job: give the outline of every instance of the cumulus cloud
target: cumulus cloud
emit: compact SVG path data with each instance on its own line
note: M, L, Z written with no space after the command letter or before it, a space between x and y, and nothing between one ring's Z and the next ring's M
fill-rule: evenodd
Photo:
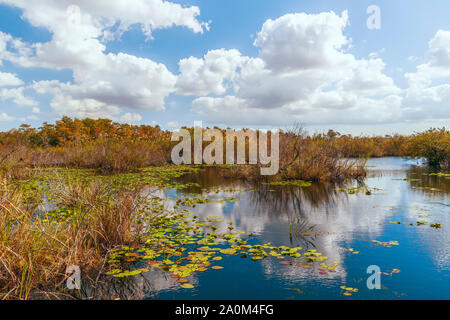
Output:
M7 114L3 112L1 113L0 114L0 121L10 121L15 120L15 117L11 116L10 116Z
M23 81L18 78L15 74L9 73L0 72L0 87L11 86L18 86L23 84Z
M161 110L165 108L164 100L167 95L174 91L176 76L169 72L164 65L148 59L138 58L124 53L103 55L98 64L86 69L78 66L73 69L75 83L46 82L34 84L40 93L54 93L54 98L52 106L58 114L62 115L69 111L71 115L81 116L86 115L92 110L96 110L102 107L106 107L110 110L117 110L123 107L146 110ZM67 103L72 106L71 110L67 110Z
M348 13L323 12L318 14L294 13L265 21L254 38L253 45L259 50L256 57L245 56L235 49L219 49L207 51L202 57L188 57L179 61L179 74L172 74L164 64L125 53L107 53L108 40L116 39L133 26L138 26L149 39L153 30L181 25L196 33L203 33L210 26L198 20L199 7L181 5L162 0L108 1L78 1L80 16L70 0L0 0L23 10L23 18L35 26L46 28L52 35L51 41L43 43L29 43L0 32L0 65L3 60L24 67L37 67L72 71L73 81L65 83L58 81L38 81L26 86L15 74L0 72L0 90L0 100L11 100L20 105L36 106L36 102L24 95L24 90L31 88L40 94L52 95L51 106L59 116L65 115L81 117L107 117L130 123L141 121L141 116L134 112L123 113L123 107L134 110L165 110L165 98L172 93L193 96L192 111L202 115L206 121L216 124L285 126L297 122L308 124L374 124L423 119L450 119L450 83L450 31L439 30L429 43L429 47L416 72L406 74L410 86L402 91L385 72L386 65L381 57L384 48L360 59L350 53L352 41L345 32L349 22ZM178 127L178 123L169 123L174 127Z
M176 129L180 127L179 123L175 121L170 121L172 122L169 122L165 125L170 129Z
M212 50L205 54L203 58L190 57L179 61L179 66L180 74L177 81L177 92L186 95L207 95L211 93L218 95L226 93L227 87L224 82L227 80L232 81L236 73L237 69L241 67L248 58L242 56L238 50L233 49L231 50L220 49L218 50Z
M17 88L7 89L5 88L0 90L0 98L4 101L8 100L12 100L16 105L21 106L36 106L38 103L33 99L25 96L24 93L25 87L19 87L21 88Z
M310 124L333 123L372 123L397 120L401 115L401 91L390 77L384 73L385 63L377 56L371 56L366 59L358 59L346 51L352 40L345 36L344 30L348 23L348 16L346 10L340 15L330 12L315 14L298 13L285 15L275 20L267 19L253 44L260 48L258 57L253 58L240 56L240 63L233 66L234 70L229 72L232 76L224 77L232 82L233 92L224 97L200 97L194 100L192 110L205 116L210 122L239 125L256 124L289 125L296 121ZM201 61L195 60L199 66L206 64L206 55Z
M119 35L128 30L133 24L138 24L144 33L150 37L152 30L177 26L187 27L194 32L201 33L208 28L208 23L200 22L197 18L201 10L195 6L186 6L162 0L135 0L131 2L127 0L117 0L113 1L103 0L92 1L88 0L79 0L75 2L71 0L1 0L0 2L24 9L23 16L35 26L41 26L49 29L53 32L64 33L69 30L56 30L67 25L72 25L80 21L83 26L83 32L111 36L111 27L118 24L115 33Z
M450 31L438 30L434 37L430 40L427 52L425 54L425 63L418 65L415 73L408 73L405 75L409 83L409 87L406 91L405 100L405 118L410 120L429 119L449 119L450 117L450 54Z
M351 42L341 31L348 25L348 14L345 10L340 17L333 12L323 12L319 14L309 14L303 13L287 14L275 20L269 19L263 25L261 30L257 35L254 45L260 48L260 56L266 63L268 68L275 71L285 71L303 69L323 68L329 65L333 65L340 59L345 58L340 50L344 46Z
M142 120L142 116L136 113L128 113L130 112L126 113L120 117L120 121L126 123L133 124L141 121Z
M152 30L177 26L184 26L197 33L202 33L209 25L196 20L200 12L198 7L181 5L161 0L137 0L132 2L121 0L111 2L106 0L92 1L77 1L77 7L72 6L73 1L59 0L42 0L38 1L22 0L0 0L0 2L21 8L23 12L23 18L29 21L32 25L48 29L53 34L50 42L28 44L9 35L0 34L0 59L5 59L24 67L39 67L61 70L70 68L73 72L74 83L47 82L39 88L39 93L50 93L54 95L51 105L59 115L82 116L115 116L119 114L122 107L146 110L161 110L165 108L164 97L175 91L176 77L164 65L148 59L140 58L124 53L106 53L105 42L119 36L133 25L138 25L145 34L150 37Z
M416 73L409 73L405 75L409 82L411 88L425 87L430 85L434 79L450 77L450 31L438 30L434 37L429 43L428 50L425 55L426 62L418 66Z
M0 72L0 99L3 101L12 100L16 105L21 106L36 106L37 102L33 99L25 96L24 93L25 87L21 85L25 83L15 75L17 74L2 72ZM4 88L6 87L17 87L15 88Z

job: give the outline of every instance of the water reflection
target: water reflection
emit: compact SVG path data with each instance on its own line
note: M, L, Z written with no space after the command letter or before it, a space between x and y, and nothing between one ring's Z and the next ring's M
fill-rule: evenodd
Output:
M165 273L158 270L144 274L141 282L135 284L139 289L128 290L135 297L175 299L204 298L208 299L255 298L282 299L292 295L292 289L301 285L305 290L293 298L341 298L338 287L344 283L360 287L360 298L433 298L450 297L450 259L449 206L450 180L430 174L430 170L420 166L416 162L397 158L383 158L369 160L370 174L363 184L354 183L343 187L365 186L378 189L370 195L363 193L349 194L339 186L328 184L314 184L308 188L264 185L250 185L245 182L222 178L213 167L199 174L183 177L183 182L197 182L200 186L181 191L169 190L159 191L159 196L169 198L180 192L184 195L197 194L214 200L189 209L202 219L212 215L224 221L217 226L223 231L231 220L239 230L255 234L260 242L316 249L328 257L327 263L338 262L339 266L336 273L319 274L316 270L297 267L281 267L275 259L267 259L254 263L246 259L230 258L229 273L219 279L213 273L195 276L191 281L196 283L196 291L187 292L179 289ZM396 279L387 279L399 288L370 292L364 288L365 267L373 263L403 269ZM398 248L376 248L371 241L376 239L384 241L395 240L401 242ZM350 254L345 250L354 247L362 252L359 256ZM442 229L430 228L429 223L443 223ZM426 220L428 225L416 226L417 220ZM240 201L217 201L229 197L236 198ZM419 289L422 284L431 289L424 293ZM166 203L167 208L173 208L174 202L169 199ZM257 291L262 282L267 288L263 291ZM240 296L236 296L234 284L238 286ZM221 291L215 288L218 282L222 284ZM129 297L126 293L115 293ZM245 274L242 269L252 274Z

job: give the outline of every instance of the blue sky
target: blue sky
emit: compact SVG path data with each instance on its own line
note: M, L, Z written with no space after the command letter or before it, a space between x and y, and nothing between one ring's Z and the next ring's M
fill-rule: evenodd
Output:
M169 1L180 6L155 9L150 5L163 3L159 0L129 0L127 12L118 4L90 5L89 1L23 0L0 0L0 29L6 44L3 49L0 42L0 72L6 80L0 88L0 129L7 130L25 122L37 127L45 121L52 122L63 115L74 116L109 117L119 121L138 123L157 123L166 128L174 128L180 125L192 125L194 120L202 120L207 125L242 127L286 127L296 122L304 124L311 132L331 128L355 134L406 133L434 126L449 126L450 112L449 66L446 59L450 56L450 3L446 1L325 1L263 0ZM69 5L77 5L81 13L80 23L82 29L66 30L60 19L67 18ZM366 27L368 5L375 5L381 9L381 27L378 31ZM316 56L324 62L311 65L301 61L302 53L312 49L321 51ZM122 22L123 32L107 39L103 32L115 33ZM186 71L180 70L180 59L197 58L186 62ZM143 14L134 12L133 5L150 9ZM377 93L373 95L362 87L370 84ZM49 44L40 54L36 51L40 44ZM204 55L218 49L224 49L208 58ZM203 90L195 88L199 81L205 81ZM218 68L209 68L215 61L222 61ZM303 94L295 94L294 83ZM343 37L345 43L333 43ZM146 76L152 79L146 85ZM259 46L253 45L259 38Z

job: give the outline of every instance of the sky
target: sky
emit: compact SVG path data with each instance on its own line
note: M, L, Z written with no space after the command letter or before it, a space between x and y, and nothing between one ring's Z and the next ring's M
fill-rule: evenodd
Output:
M267 129L288 127L301 123L309 132L322 132L331 128L342 133L373 135L397 133L406 134L434 127L450 126L450 2L442 0L425 1L399 0L327 0L194 0L190 1L134 0L0 0L0 130L8 130L26 122L37 128L44 122L53 122L64 116L76 117L107 118L124 123L160 125L163 129L175 129L201 120L205 126Z

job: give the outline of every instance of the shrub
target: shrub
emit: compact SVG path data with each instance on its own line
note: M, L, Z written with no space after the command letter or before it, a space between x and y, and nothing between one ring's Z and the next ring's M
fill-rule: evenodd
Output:
M413 135L408 145L408 155L417 158L425 158L430 166L437 166L443 169L449 168L450 162L450 132L444 128L440 129L433 128L421 133L417 133Z

